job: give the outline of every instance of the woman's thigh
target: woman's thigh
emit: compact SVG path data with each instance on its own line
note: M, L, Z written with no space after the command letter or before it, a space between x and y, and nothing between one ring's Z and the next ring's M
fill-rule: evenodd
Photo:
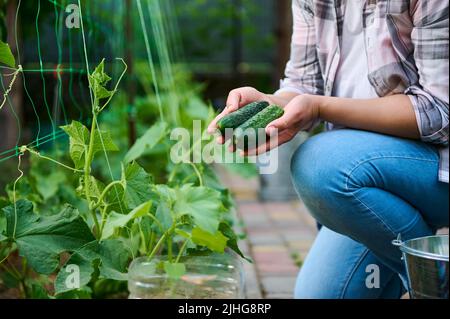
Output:
M360 298L367 299L378 298L397 299L401 297L404 291L401 281L397 274L384 265L363 245L347 237L332 231L325 227L322 227L304 263L299 275L296 286L295 297L299 299L353 299Z
M344 199L346 195L365 189L373 188L388 192L414 207L422 216L427 223L434 228L448 226L449 220L448 211L449 207L448 184L438 182L439 154L435 147L416 141L409 140L363 131L346 129L323 133L314 137L301 146L294 156L292 163L292 174L294 183L300 194L307 198L311 196L320 199L329 195Z

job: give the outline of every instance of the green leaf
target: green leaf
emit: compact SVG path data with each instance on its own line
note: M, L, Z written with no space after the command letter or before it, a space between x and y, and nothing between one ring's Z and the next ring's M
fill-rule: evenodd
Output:
M181 263L171 263L167 261L165 262L164 263L164 269L167 274L171 279L175 279L176 280L182 277L186 272L186 268L185 264Z
M50 274L55 271L59 264L59 255L63 252L76 250L94 239L93 235L85 222L79 215L78 211L72 207L66 207L61 213L50 216L39 216L33 213L33 206L31 202L23 200L17 201L17 210L11 205L3 209L6 216L7 224L6 235L17 244L20 255L26 258L33 269L42 274Z
M69 300L84 299L92 299L92 291L90 287L82 287L81 289L77 289L69 291L59 294L54 297L57 299Z
M166 202L162 201L158 206L158 207L155 214L156 219L160 222L163 228L162 230L157 226L160 226L155 223L152 228L156 231L160 232L164 232L171 228L173 224L173 220L171 212L169 207Z
M192 119L197 120L203 120L207 121L209 118L209 108L199 96L194 96L189 99L185 111L188 116Z
M89 190L90 196L94 199L99 199L105 187L105 186L102 182L98 180L93 176L89 175ZM85 176L81 176L83 177L80 177L79 187L77 188L77 192L80 197L83 197L85 191L84 187L85 183L84 180Z
M215 252L223 253L227 246L228 238L224 236L221 232L217 231L214 235L197 227L192 230L192 241L197 245L206 247Z
M16 185L14 193L14 182L7 185L6 189L10 202L14 202L14 197L16 201L22 199L30 201L36 203L40 203L42 200L35 190L32 186L32 180L27 176L25 176L20 179Z
M191 234L181 229L177 229L179 228L175 229L175 233L180 236L186 239L191 239Z
M33 299L50 299L48 295L48 293L43 286L36 283L33 283L29 292L28 298Z
M75 252L62 268L58 274L55 281L55 292L59 294L86 286L94 277L98 273L99 278L104 278L123 281L127 280L127 275L126 270L131 256L128 250L121 241L114 239L110 239L100 242L94 241L87 244ZM80 287L77 288L67 284L71 279L73 273L72 269L79 269L79 280Z
M72 121L71 125L62 126L61 129L65 131L69 135L70 139L70 155L77 169L83 168L85 163L85 156L89 148L90 134L89 130L81 123L76 121ZM116 145L114 144L110 135L108 132L102 132L96 131L94 135L93 150L94 155L98 152L103 150L108 151L117 151L118 149Z
M168 129L167 123L163 122L158 122L147 130L145 134L140 138L136 142L131 148L125 156L124 160L125 164L131 162L137 159L147 152L154 148L158 144L165 138L167 138L167 127Z
M223 210L220 192L206 187L194 187L191 185L185 185L180 188L175 190L176 198L174 206L174 211L177 216L190 215L194 220L195 224L203 230L216 235Z
M164 202L168 203L170 207L175 200L176 196L175 190L167 185L161 184L160 185L156 185L152 188L157 195L158 195L161 201L166 201Z
M137 207L128 214L121 214L114 212L112 212L109 214L102 233L101 239L103 240L108 238L113 235L115 230L121 228L125 227L130 221L136 218L141 217L149 213L152 205L151 200Z
M133 162L122 168L122 181L125 189L124 194L124 200L128 207L132 209L136 207L149 200L152 194L151 186L153 182L152 178L140 165L135 162Z
M103 131L96 131L94 135L94 145L93 143L94 151L94 155L98 152L105 151L117 151L119 150L117 146L115 145L109 132Z
M9 201L6 197L0 196L0 209L2 209L4 207L8 206L9 202Z
M59 170L55 170L48 174L42 174L42 172L35 169L32 173L33 176L37 181L35 185L37 190L42 197L44 201L46 201L56 195L57 192L60 187L60 185L67 181L64 173Z
M99 64L91 75L89 75L90 85L95 97L99 100L106 98L108 98L112 96L114 92L107 90L105 86L111 81L111 78L105 73L104 68L104 60L101 60L103 61Z
M245 256L240 249L238 245L238 238L231 226L226 223L221 223L219 227L220 232L223 234L228 238L227 245L230 248L243 258L247 258Z
M16 64L15 59L8 44L0 40L0 63L12 68L15 68Z
M70 125L62 126L61 129L65 131L69 135L70 139L70 155L77 169L84 167L84 157L87 152L89 143L89 130L82 124L74 120Z

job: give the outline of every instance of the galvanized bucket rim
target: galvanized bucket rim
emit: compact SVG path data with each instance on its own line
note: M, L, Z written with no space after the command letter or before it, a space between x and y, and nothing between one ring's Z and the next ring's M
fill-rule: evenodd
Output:
M440 254L436 254L428 252L421 251L407 246L409 242L410 243L414 241L427 239L432 238L448 238L448 235L432 235L434 236L429 236L411 239L403 242L401 239L397 239L392 242L395 246L398 246L400 250L404 253L407 253L411 255L428 259L443 261L449 262L449 255L445 256Z

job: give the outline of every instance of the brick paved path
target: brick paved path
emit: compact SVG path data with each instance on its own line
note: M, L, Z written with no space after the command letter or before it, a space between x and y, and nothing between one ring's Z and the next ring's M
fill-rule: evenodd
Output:
M246 280L247 298L254 298L281 299L292 298L297 274L304 259L316 235L316 228L314 220L309 216L301 202L297 201L291 202L259 202L258 197L259 182L257 178L249 180L220 171L224 183L233 193L237 201L238 215L242 222L242 226L247 234L247 239L241 243L243 250L254 260L254 264L246 263Z

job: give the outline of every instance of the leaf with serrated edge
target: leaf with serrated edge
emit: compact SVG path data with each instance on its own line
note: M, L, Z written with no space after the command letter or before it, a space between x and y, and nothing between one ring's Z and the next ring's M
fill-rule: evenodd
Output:
M99 64L91 75L89 75L90 85L96 99L99 100L111 97L114 92L107 90L105 86L111 81L111 78L105 73L104 68L104 60L101 60L103 61Z
M17 212L12 205L3 209L7 219L7 236L17 244L20 255L26 258L33 269L42 274L49 274L56 270L59 264L59 255L63 252L75 251L90 241L95 240L89 228L76 209L72 207L66 207L61 213L50 216L39 216L33 213L33 206L31 202L21 200L17 202Z
M89 142L89 130L83 125L77 121L73 121L70 125L62 126L61 129L65 131L69 136L70 147L69 152L72 159L77 169L84 167L84 156L87 151Z
M138 164L135 161L125 166L122 167L122 177L121 179L125 189L124 194L124 199L128 207L132 209L149 200L152 194L151 186L153 181L151 176Z
M198 227L212 234L217 232L223 209L220 192L206 187L195 187L191 185L184 185L180 188L175 190L176 198L174 206L174 211L177 216L187 215L191 216Z
M90 134L88 129L81 123L76 121L72 121L71 125L62 126L61 129L65 131L69 135L70 149L69 148L70 155L77 169L83 168L85 161L85 156L87 152L89 146ZM94 135L93 152L94 156L98 152L103 150L108 151L117 151L118 149L116 145L114 144L110 135L108 132L102 132L96 131Z
M94 241L87 244L75 252L62 268L58 274L55 281L55 290L57 294L63 293L77 288L68 286L66 281L70 280L71 269L77 266L80 274L80 286L82 287L86 285L90 282L95 271L98 269L100 277L109 279L123 281L127 280L127 275L126 270L131 256L129 251L120 240L114 239L108 239L101 242Z

